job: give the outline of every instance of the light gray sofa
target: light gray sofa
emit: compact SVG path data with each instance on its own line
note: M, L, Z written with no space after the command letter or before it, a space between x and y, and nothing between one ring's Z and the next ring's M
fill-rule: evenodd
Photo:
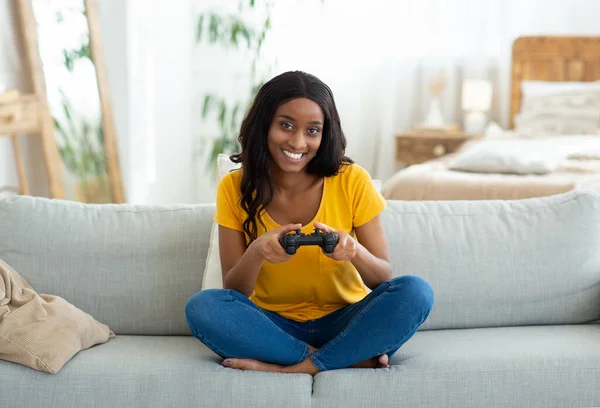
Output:
M315 376L236 371L219 366L221 359L188 334L183 307L190 296L201 288L214 209L213 205L140 206L118 205L95 206L40 198L18 197L0 201L0 257L22 274L38 292L59 295L115 330L118 337L79 353L56 374L48 374L0 360L0 400L5 407L311 407L315 408L350 407L600 407L600 286L600 196L593 192L577 191L555 196L517 201L414 202L390 201L383 215L395 275L416 274L428 280L436 293L434 310L420 331L391 359L391 369L349 369L320 373Z

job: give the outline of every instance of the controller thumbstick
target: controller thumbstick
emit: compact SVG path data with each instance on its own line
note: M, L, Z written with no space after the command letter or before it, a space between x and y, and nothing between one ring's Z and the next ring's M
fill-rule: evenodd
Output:
M319 228L315 228L315 234L321 234L321 229Z
M300 235L301 233L301 229L297 229L296 232L297 235Z

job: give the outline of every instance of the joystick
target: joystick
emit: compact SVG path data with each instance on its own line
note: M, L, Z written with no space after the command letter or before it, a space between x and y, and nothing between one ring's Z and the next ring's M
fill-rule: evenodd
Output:
M313 233L308 235L303 233L299 230L286 234L282 234L279 238L279 240L286 253L292 255L296 253L298 247L315 245L320 246L325 253L333 253L338 241L338 234L327 232L323 232L318 227Z

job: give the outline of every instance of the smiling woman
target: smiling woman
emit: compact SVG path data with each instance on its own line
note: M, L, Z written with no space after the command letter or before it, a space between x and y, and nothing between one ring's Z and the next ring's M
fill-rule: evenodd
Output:
M191 297L186 306L186 315L191 332L215 352L225 358L223 366L246 370L309 373L348 367L387 367L389 358L412 336L427 317L432 307L433 295L428 283L417 277L408 276L392 279L388 250L380 214L386 205L367 172L345 155L346 142L331 89L315 76L299 71L290 71L276 76L261 87L241 127L239 139L242 151L231 158L242 167L225 175L218 186L215 220L219 225L219 247L224 289L205 290ZM293 230L307 234L322 231L337 236L337 244L325 252L318 246L301 246L295 254L286 253L281 243L281 236ZM376 330L378 335L365 341L365 335ZM373 291L368 295L365 285Z

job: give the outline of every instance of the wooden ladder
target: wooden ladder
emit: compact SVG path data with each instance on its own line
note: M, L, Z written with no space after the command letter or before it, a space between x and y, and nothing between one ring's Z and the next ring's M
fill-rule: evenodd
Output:
M14 89L6 91L0 94L0 137L7 136L11 138L19 185L18 187L7 186L0 189L13 191L19 194L28 195L30 192L18 138L23 135L38 135L41 141L47 174L50 198L65 199L65 194L60 155L56 141L54 124L47 101L46 88L38 46L35 20L30 1L19 1L26 7L19 7L19 27L22 41L25 48L26 64L26 71L32 85L33 90L32 94L22 94Z

